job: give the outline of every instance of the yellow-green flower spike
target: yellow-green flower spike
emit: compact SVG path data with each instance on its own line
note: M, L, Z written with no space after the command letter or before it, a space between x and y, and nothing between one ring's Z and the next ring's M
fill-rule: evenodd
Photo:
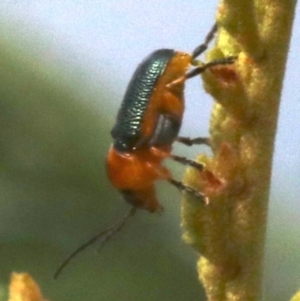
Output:
M210 124L210 139L213 155L209 157L202 155L197 159L206 166L203 173L190 169L186 172L185 184L198 188L208 197L209 202L206 206L186 194L182 208L182 222L184 230L184 239L194 247L199 253L198 271L209 301L240 301L259 300L261 296L262 273L272 160L279 104L296 1L292 0L243 0L223 0L219 6L217 16L219 31L216 48L210 52L209 59L220 57L237 56L236 62L232 65L214 67L203 75L205 90L212 95L215 101Z

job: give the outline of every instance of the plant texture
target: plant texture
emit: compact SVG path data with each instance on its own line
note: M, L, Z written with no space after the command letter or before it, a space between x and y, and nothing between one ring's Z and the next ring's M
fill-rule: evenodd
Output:
M223 300L259 300L262 294L261 288L268 202L270 186L271 168L280 98L296 0L249 0L243 1L223 0L219 6L217 14L219 33L216 46L209 54L209 61L219 57L238 56L233 65L214 67L204 75L205 88L215 99L210 126L210 142L213 153L212 157L202 155L198 159L207 166L203 174L189 168L185 178L186 183L202 190L210 199L206 206L187 196L183 203L182 214L185 240L201 254L198 264L199 277L205 289L209 301Z

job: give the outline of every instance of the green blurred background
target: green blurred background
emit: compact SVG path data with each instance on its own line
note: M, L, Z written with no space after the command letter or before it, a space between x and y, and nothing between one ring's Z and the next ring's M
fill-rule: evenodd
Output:
M136 64L127 61L127 55L139 60L149 52L143 40L139 45L129 33L120 32L120 16L126 16L131 31L146 37L146 44L158 40L161 45L149 44L150 50L160 47L172 47L164 44L188 31L193 31L188 38L190 47L195 47L195 17L191 16L192 11L203 10L203 4L193 0L191 11L177 14L181 21L168 20L176 15L156 1L156 10L165 13L156 20L149 12L148 20L139 15L138 6L145 13L146 1L112 1L115 5L105 6L106 19L98 18L99 29L110 20L117 24L109 30L116 33L115 40L95 41L102 63L101 67L86 63L91 57L84 52L69 52L70 40L44 32L42 27L27 27L22 15L15 19L18 2L4 1L0 6L1 25L0 36L0 149L1 160L0 231L0 300L7 300L7 286L11 271L29 272L40 285L46 298L53 301L102 300L205 300L195 267L197 255L181 241L180 218L180 196L177 191L162 183L158 185L158 195L166 209L163 215L139 212L118 235L97 254L95 245L79 255L68 266L58 280L53 281L53 274L63 259L80 244L97 231L105 228L130 208L108 182L105 171L105 157L111 141L110 132L122 94ZM271 208L266 257L265 288L266 300L285 300L300 287L299 224L299 150L300 136L298 129L291 138L290 129L294 124L284 124L285 119L291 122L297 120L295 105L300 109L299 100L295 94L285 90L285 95L295 103L282 111L280 123L289 130L279 133L284 142L276 148ZM101 1L67 1L65 24L58 24L67 30L77 32L79 40L84 34L67 22L91 14L93 6L103 8ZM212 102L207 96L203 108L203 120L199 121L199 109L194 109L196 116L189 115L187 122L192 129L198 122L203 122L204 136L207 131L208 111ZM199 36L203 37L210 26L214 7L209 7L206 11L205 27ZM44 0L39 9L45 9L50 15L56 9L61 12L63 5L56 1L49 12ZM162 36L143 32L149 27L138 27L147 22L157 31L161 28ZM171 165L174 175L179 179L183 171L181 167ZM115 65L106 58L106 50L111 50ZM169 7L178 8L180 1L170 1ZM187 154L186 148L176 147L176 153ZM298 76L299 70L295 73L299 59L293 61L293 72ZM195 136L190 128L183 128L186 135ZM24 8L29 8L33 1L23 1ZM53 51L55 47L66 48L67 52ZM85 24L92 24L95 20L85 17ZM184 26L187 18L192 18L191 25ZM121 69L122 65L129 65L129 71ZM197 94L201 88L196 80ZM135 54L142 47L142 53ZM184 40L178 43L189 43Z
M106 111L96 107L94 102L113 97L113 92L100 89L98 95L85 95L82 102L82 90L86 90L87 83L76 83L76 78L66 78L54 68L44 68L37 59L7 44L1 44L0 76L1 80L0 98L1 142L1 217L0 280L4 289L11 271L27 271L39 282L45 295L52 300L110 300L157 300L162 298L166 300L181 300L187 296L194 299L201 293L191 259L196 260L193 252L181 242L179 228L179 196L177 192L171 196L168 191L163 191L159 194L162 199L170 199L178 202L171 205L163 216L153 215L143 212L137 215L120 234L96 255L92 247L80 255L66 269L57 281L53 281L53 273L66 255L96 231L106 227L125 212L129 208L108 182L105 173L105 158L110 142L108 124L112 122ZM181 258L183 252L187 252L189 260Z

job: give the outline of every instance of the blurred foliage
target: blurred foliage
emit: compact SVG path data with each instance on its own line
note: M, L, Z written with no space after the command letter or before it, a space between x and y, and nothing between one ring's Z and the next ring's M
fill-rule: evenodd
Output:
M20 46L2 41L0 48L0 144L1 163L0 168L1 193L0 198L0 255L2 259L0 263L0 281L1 291L7 286L11 272L29 272L39 283L45 297L50 300L133 300L199 300L202 290L198 283L194 264L195 256L181 241L179 227L179 203L169 205L163 217L142 212L97 256L88 250L78 256L66 269L57 281L53 281L53 273L64 258L95 231L102 229L129 208L109 184L105 174L105 156L110 143L109 132L115 117L108 114L103 103L113 96L113 92L108 90L105 78L99 80L99 88L98 95L88 95L83 100L81 92L89 89L87 81L79 84L75 74L69 77L53 65L46 65L28 52L20 51ZM163 199L172 198L168 190L161 192L159 197Z
M9 289L9 297L8 301L46 301L42 295L41 291L38 285L35 281L29 274L23 273L12 273L11 278Z

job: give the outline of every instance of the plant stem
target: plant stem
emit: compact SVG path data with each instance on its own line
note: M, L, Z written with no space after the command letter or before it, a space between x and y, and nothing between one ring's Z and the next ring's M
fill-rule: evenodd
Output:
M236 55L237 59L234 65L214 67L203 75L206 90L216 99L210 125L210 141L213 153L212 158L202 155L198 159L207 166L203 174L189 168L185 180L188 185L197 187L209 197L209 204L204 206L194 198L187 196L184 200L182 210L183 226L185 230L184 237L201 255L198 264L199 276L205 288L208 300L212 301L227 300L259 300L261 296L261 288L268 202L271 174L271 168L280 98L296 0L223 0L218 8L217 18L219 26L219 35L216 48L210 52L209 59Z

